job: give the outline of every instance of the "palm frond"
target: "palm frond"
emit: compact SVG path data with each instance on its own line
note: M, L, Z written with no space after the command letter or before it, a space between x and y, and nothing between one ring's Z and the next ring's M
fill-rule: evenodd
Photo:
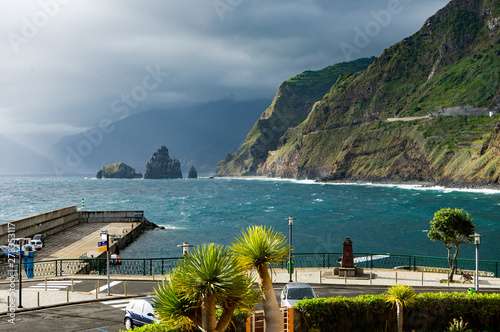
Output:
M415 298L416 296L412 287L403 285L394 285L388 289L387 294L386 302L390 302L393 306L398 303L405 307L409 306L415 302Z
M271 227L261 226L251 226L242 231L230 248L233 252L237 253L240 264L246 269L267 264L274 264L279 263L285 260L289 253L290 249L286 242L288 241L283 234L278 232Z

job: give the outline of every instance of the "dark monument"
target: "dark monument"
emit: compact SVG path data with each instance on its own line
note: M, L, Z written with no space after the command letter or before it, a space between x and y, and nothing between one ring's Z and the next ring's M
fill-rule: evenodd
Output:
M345 277L346 276L350 277L359 276L363 276L363 268L357 268L354 264L354 257L353 253L352 242L347 236L343 244L343 248L341 260L341 267L334 268L334 275Z

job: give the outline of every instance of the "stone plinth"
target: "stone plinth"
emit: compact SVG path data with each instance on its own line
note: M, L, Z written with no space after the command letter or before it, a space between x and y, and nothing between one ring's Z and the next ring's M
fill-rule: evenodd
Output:
M342 277L356 277L363 276L364 272L362 268L356 268L358 267L350 268L336 267L333 272L335 276L336 275Z

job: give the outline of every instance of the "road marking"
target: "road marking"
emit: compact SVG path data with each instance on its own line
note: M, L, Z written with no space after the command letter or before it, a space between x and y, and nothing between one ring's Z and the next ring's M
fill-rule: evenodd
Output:
M126 306L127 306L130 301L130 299L125 299L127 300L113 300L101 302L101 303L112 306L113 307L125 311Z
M47 281L47 291L51 291L54 290L56 291L69 288L72 284L72 282L70 281ZM28 287L27 290L45 290L45 283L43 282L44 283L39 283L35 285L31 286ZM73 281L74 285L75 284L82 282L83 281Z
M108 330L104 330L104 328L109 328L109 326L104 326L102 327L95 328L91 329L85 330L82 332L91 331L97 331L108 332Z
M121 281L112 281L110 284L110 288L121 283ZM106 283L105 285L99 288L99 292L101 293L108 288L108 286ZM91 293L95 294L96 290L94 288L94 290L89 293Z

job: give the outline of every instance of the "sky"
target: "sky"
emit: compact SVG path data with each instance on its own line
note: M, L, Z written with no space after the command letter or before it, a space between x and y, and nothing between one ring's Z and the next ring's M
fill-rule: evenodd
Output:
M362 57L378 56L386 48L419 30L428 17L447 4L448 0L364 0L342 1L320 0L274 0L270 1L244 0L131 0L3 0L0 15L0 81L0 135L41 150L63 136L78 133L98 125L103 121L117 121L133 114L153 108L165 108L228 98L243 100L258 98L272 98L281 82L305 70L318 70L328 66Z

